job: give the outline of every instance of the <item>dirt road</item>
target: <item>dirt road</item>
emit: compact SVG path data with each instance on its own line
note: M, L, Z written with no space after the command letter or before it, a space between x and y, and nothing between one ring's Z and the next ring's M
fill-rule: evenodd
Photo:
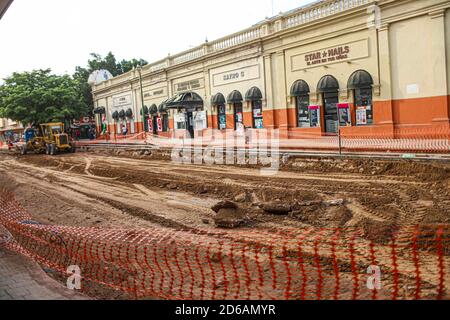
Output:
M9 184L21 204L32 213L35 220L43 223L76 226L135 228L162 226L179 230L194 229L216 230L213 220L215 213L210 208L217 202L228 199L237 202L247 212L248 222L243 228L254 230L276 229L285 232L296 231L302 228L313 228L361 227L367 239L382 241L396 228L420 224L437 224L450 223L450 165L436 163L424 164L409 162L394 163L386 161L348 160L288 159L276 176L264 177L256 167L183 165L164 160L155 160L145 156L128 157L94 153L79 153L55 157L29 155L25 157L0 155L0 184ZM307 203L288 215L272 215L265 212L257 204L269 202L290 204ZM431 270L425 280L431 283L437 281L437 275ZM328 201L335 201L337 205L322 205Z

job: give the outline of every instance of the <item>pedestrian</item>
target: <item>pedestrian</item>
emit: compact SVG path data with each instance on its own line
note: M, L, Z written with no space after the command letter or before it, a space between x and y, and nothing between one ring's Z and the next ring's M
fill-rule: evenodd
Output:
M125 137L126 136L128 132L128 129L126 125L124 127L123 125L122 132Z

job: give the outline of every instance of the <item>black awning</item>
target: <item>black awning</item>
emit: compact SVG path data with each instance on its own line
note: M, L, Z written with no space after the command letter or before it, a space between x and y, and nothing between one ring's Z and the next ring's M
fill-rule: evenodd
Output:
M163 103L168 109L184 109L203 108L204 103L203 100L197 93L193 92L184 92L186 93L182 93L178 94L172 98Z
M105 114L106 112L106 111L105 107L96 107L98 108L94 108L93 113L96 114Z
M117 120L118 118L119 120L119 112L118 111L114 111L112 114L112 118Z
M224 95L222 93L218 93L214 95L213 95L211 99L211 105L224 105L226 103Z
M149 114L154 115L158 113L158 108L156 104L152 104L149 109Z
M367 72L363 70L358 70L351 75L348 82L348 89L363 88L370 88L373 84L373 80L371 75Z
M119 113L119 117L121 118L125 118L126 115L124 110L121 110Z
M241 103L243 99L241 94L238 90L234 90L228 95L227 99L227 103L231 103L229 104L236 103Z
M322 77L319 82L317 88L317 92L321 93L324 92L338 91L339 90L339 86L338 82L335 77L334 77L330 75L325 75L327 76Z
M299 80L295 82L294 83L291 88L290 94L292 97L296 97L306 95L310 93L310 89L307 83L303 80Z
M131 108L127 109L127 110L125 114L126 114L126 117L131 118L133 117L133 112Z
M143 109L140 110L140 114L141 116L143 111L144 113L144 115L148 115L149 113L149 109L145 104L143 108Z
M167 107L166 103L172 99L168 99L164 101L158 106L157 111L160 113L166 113L167 111Z
M263 97L261 92L259 88L255 87L251 87L247 92L245 96L245 100L248 101L255 101L262 100Z

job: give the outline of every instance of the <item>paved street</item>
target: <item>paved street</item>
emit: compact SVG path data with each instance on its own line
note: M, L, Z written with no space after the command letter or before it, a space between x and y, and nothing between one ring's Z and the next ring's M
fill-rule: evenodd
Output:
M80 300L88 299L76 292L66 289L58 282L48 277L42 269L35 263L19 255L0 248L0 300L69 300L73 299Z

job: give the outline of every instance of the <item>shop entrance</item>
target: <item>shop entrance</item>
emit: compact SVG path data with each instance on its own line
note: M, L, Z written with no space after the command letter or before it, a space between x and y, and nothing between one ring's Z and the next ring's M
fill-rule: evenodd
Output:
M188 131L191 138L194 138L194 128L193 113L192 111L188 111L187 113L186 111L186 130Z
M339 124L338 123L338 110L337 105L339 101L338 94L337 92L328 92L323 94L324 104L324 113L325 133L337 133Z
M154 135L158 135L158 120L157 122L158 117L157 116L153 116L152 119L153 124L152 127L153 131L152 129Z
M235 130L243 129L244 128L243 113L243 107L242 103L235 103L234 106L234 114Z

